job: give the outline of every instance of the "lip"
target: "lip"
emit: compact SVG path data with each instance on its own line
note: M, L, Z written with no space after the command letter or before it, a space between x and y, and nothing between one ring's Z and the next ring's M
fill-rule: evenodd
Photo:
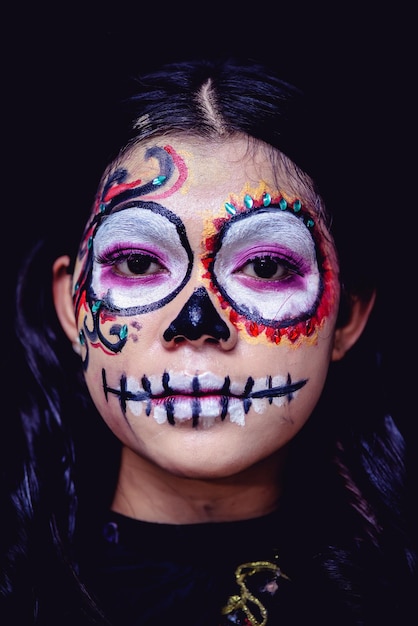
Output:
M223 421L228 414L231 421L241 425L245 425L245 416L252 406L256 412L261 412L266 403L280 405L290 402L298 391L307 383L306 379L292 381L290 374L286 376L268 376L254 380L251 376L244 382L233 382L227 374L224 378L209 372L199 375L191 375L182 373L164 372L161 377L144 375L140 380L133 377L120 376L119 387L115 388L108 385L104 368L102 372L103 389L107 400L111 394L117 396L124 416L128 407L135 415L139 415L145 406L145 414L149 416L154 409L154 419L159 423L167 422L173 425L190 419L195 427L201 422L211 426L215 419Z

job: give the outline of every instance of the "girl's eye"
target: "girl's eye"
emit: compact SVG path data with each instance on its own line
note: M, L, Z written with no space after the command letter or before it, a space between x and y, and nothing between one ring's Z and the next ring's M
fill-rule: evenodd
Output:
M103 265L112 266L114 272L119 275L127 277L144 276L148 276L156 274L165 273L167 269L154 257L147 253L133 252L124 252L120 251L115 255L108 257L105 255L98 259L98 262Z
M163 270L162 266L156 259L146 254L135 254L137 253L128 255L124 260L114 264L115 269L119 274L128 275L149 275L158 273Z
M260 256L249 260L236 271L247 276L263 280L269 280L273 281L286 279L290 275L294 274L295 270L289 267L289 265L278 258L268 255Z

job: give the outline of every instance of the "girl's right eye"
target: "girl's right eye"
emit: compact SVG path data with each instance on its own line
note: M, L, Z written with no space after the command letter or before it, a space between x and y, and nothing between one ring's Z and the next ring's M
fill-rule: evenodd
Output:
M114 269L118 274L126 276L142 276L144 275L148 276L166 271L158 261L153 257L147 254L132 253L125 257L125 258L114 264Z
M140 276L149 276L157 274L166 273L167 269L160 262L156 257L145 252L141 252L132 250L119 250L116 252L101 254L97 261L100 265L111 266L115 274L125 277L132 278Z
M146 202L144 206L137 204L114 212L104 218L91 241L91 296L100 301L110 310L128 315L148 312L164 305L173 299L190 277L193 264L193 255L182 223L177 216L160 205Z

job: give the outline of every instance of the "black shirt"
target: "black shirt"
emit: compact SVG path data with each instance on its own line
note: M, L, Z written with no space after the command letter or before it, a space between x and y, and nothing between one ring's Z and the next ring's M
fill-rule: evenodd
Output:
M103 525L100 561L94 579L97 597L107 613L113 626L204 626L273 624L280 623L278 615L288 613L292 584L285 551L280 555L280 546L276 545L280 537L279 516L275 513L259 518L235 522L190 524L186 525L162 524L139 521L111 512Z

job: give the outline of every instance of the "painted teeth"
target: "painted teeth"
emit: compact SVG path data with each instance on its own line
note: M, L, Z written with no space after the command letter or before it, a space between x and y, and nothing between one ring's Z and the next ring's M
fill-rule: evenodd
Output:
M225 419L228 415L231 422L241 426L245 425L245 417L251 407L257 413L262 413L269 404L280 406L291 401L298 390L306 384L306 379L293 384L290 375L261 378L254 380L249 376L245 385L231 382L228 376L224 378L208 373L193 377L185 374L170 374L166 371L162 377L153 376L149 377L144 376L141 380L134 377L121 377L118 389L110 387L107 383L105 370L103 373L103 387L106 398L111 394L118 396L121 408L124 414L129 410L133 416L137 417L144 413L152 416L158 424L170 423L172 425L190 420L196 425L207 428L213 425L216 420ZM214 395L200 395L200 389Z

